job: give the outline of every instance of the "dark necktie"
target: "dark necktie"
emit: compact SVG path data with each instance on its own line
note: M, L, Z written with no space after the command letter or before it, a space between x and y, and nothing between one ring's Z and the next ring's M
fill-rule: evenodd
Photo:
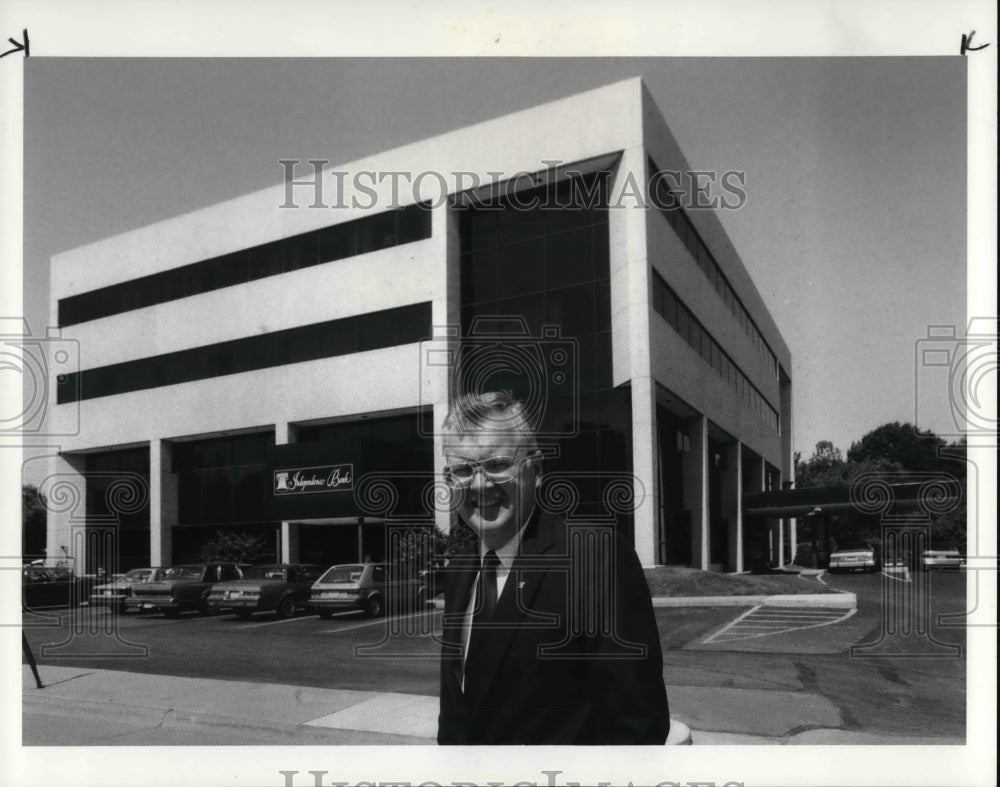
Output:
M489 550L483 558L476 591L476 598L473 609L474 611L465 666L465 692L469 694L476 691L478 681L482 676L477 675L475 666L477 650L481 648L484 635L484 624L488 624L492 617L497 603L497 568L501 563L494 550Z

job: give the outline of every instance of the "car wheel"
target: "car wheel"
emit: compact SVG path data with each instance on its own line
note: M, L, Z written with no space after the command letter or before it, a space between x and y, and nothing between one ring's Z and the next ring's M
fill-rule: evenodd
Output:
M331 610L318 610L318 616L322 619L327 620L332 619L333 613Z
M281 600L276 611L277 617L285 619L293 617L296 611L296 605L294 597L290 595L286 595Z
M180 610L176 609L170 609L163 612L164 616L168 618L177 618L180 614Z
M383 609L382 599L379 595L374 594L367 600L366 613L368 617L376 618L382 615Z
M206 616L213 615L215 612L214 608L208 603L207 599L203 598L200 602L197 611L199 616Z

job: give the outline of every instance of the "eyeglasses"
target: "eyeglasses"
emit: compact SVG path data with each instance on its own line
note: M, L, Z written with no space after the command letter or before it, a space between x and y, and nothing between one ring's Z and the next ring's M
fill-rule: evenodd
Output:
M505 483L515 479L519 470L519 465L524 459L518 460L508 456L495 456L480 461L470 462L458 462L447 465L444 469L444 475L447 483L455 487L466 487L471 484L478 469L487 480L493 483Z

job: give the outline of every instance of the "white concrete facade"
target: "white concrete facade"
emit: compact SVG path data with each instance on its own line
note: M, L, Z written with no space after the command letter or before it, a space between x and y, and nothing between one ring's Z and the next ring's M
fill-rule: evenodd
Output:
M613 384L631 389L632 463L635 480L634 546L644 566L661 562L658 488L657 409L665 391L694 413L690 454L685 456L684 507L692 512L692 565L709 568L708 428L732 441L724 479L731 570L743 570L740 498L747 468L739 462L747 449L791 479L791 386L778 381L659 212L621 199L629 181L647 182L649 156L663 169L690 169L639 77L475 125L354 162L327 167L321 177L325 207L310 207L317 196L304 161L295 173L300 185L282 184L61 254L52 260L50 317L56 326L60 299L422 200L432 203L430 238L64 327L62 337L78 342L81 370L412 304L430 302L433 340L84 400L73 404L49 403L57 434L79 414L80 433L60 440L62 455L51 462L51 472L80 484L83 453L141 444L150 448L150 565L170 564L171 529L177 522L177 483L169 471L171 440L261 430L274 431L276 444L293 442L296 424L432 407L436 433L447 410L448 369L426 367L421 354L456 340L447 327L459 325L459 242L457 221L446 197L478 180L483 183L616 153L611 192L609 219ZM744 407L733 390L652 310L651 277L654 269L689 306L782 417L780 435ZM695 210L690 217L789 377L792 368L789 350L714 212ZM49 512L49 555L66 543L80 510ZM364 177L365 190L351 187L360 173L431 173L410 184ZM281 556L294 559L298 549L295 524L280 523ZM443 465L439 439L435 444L435 472Z

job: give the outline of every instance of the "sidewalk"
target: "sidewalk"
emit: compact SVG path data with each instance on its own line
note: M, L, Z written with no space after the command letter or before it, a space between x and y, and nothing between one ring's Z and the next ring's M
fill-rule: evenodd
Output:
M206 745L249 744L328 745L333 744L434 745L439 700L432 696L327 689L41 665L40 672L45 688L37 689L28 666L23 666L24 745ZM667 685L676 732L688 725L694 745L731 744L962 744L961 740L891 736L848 731L837 709L822 696L801 692ZM751 735L739 731L757 729L761 734Z

